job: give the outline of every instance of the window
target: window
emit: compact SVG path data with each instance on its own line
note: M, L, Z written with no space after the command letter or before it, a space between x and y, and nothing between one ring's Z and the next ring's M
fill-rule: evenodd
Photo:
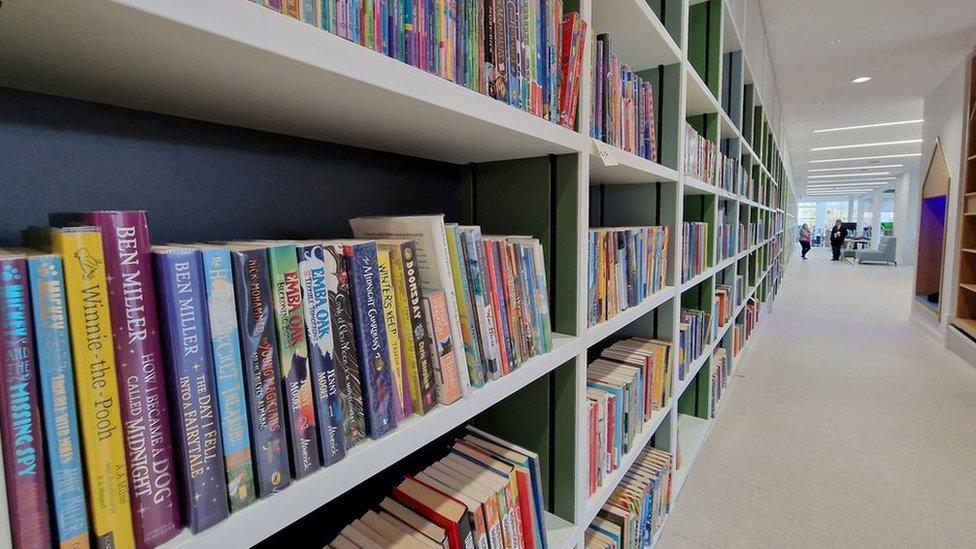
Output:
M825 202L825 221L828 225L832 225L835 220L840 219L843 221L850 221L849 203L846 199L842 201Z
M881 208L880 219L881 223L893 223L894 205L894 197L883 197L881 203Z
M816 220L817 202L799 202L797 205L797 221L799 225L806 223L811 228L816 225Z

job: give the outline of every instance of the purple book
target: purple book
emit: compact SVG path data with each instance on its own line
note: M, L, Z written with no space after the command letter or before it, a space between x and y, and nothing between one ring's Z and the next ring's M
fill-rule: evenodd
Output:
M179 441L182 487L182 505L192 533L198 533L228 517L227 488L217 403L216 386L202 257L200 250L174 247L160 247L153 252L160 302L161 321L166 345L168 378L174 399L173 419Z
M41 416L35 358L26 259L22 256L0 255L0 372L0 443L3 453L3 464L13 546L17 548L48 548L51 543L41 425Z
M122 404L122 414L134 530L138 547L158 546L178 534L181 528L179 509L173 502L178 500L175 473L167 396L157 322L157 309L153 277L151 267L150 242L146 213L142 211L95 211L82 214L84 223L101 228L120 393Z

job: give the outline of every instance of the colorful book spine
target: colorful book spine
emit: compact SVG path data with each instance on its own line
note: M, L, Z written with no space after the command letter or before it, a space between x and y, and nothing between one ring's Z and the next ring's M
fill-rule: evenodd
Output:
M309 352L309 364L311 371L318 420L320 453L325 466L332 465L345 457L345 434L343 422L343 402L338 378L329 300L328 275L325 260L326 253L320 244L297 247L298 263Z
M119 407L119 387L116 373L109 300L101 235L99 229L92 227L52 229L51 240L53 251L62 257L70 333L76 336L71 339L73 364L75 376L90 515L95 542L99 548L134 547L135 541L130 506L122 422Z
M446 292L438 291L424 291L424 301L428 323L428 331L436 361L435 376L438 400L443 404L451 404L460 398L460 383L458 377L458 363L455 348L452 341L446 299Z
M316 26L320 26L319 21L319 14L316 8L316 0L301 0L301 18L302 22Z
M394 409L394 390L389 358L388 344L383 316L375 242L362 241L344 244L344 254L348 260L352 301L356 324L356 339L364 399L364 409L368 436L376 440L397 427Z
M281 0L281 9L282 13L290 17L297 19L301 19L301 8L300 4L301 0Z
M154 264L159 283L160 308L167 358L168 377L174 400L179 403L173 419L179 441L178 451L181 458L182 508L192 533L198 533L228 517L227 489L217 404L215 376L206 299L205 279L201 251L192 249L163 248L153 253Z
M470 382L473 387L482 387L485 381L481 361L481 351L476 331L475 317L477 313L471 306L471 291L466 274L466 262L463 256L460 231L456 224L445 224L445 231L456 304L459 315L465 363L468 369Z
M398 297L394 291L389 250L377 249L378 268L383 311L386 328L391 370L394 383L395 409L398 422L413 415L412 403L408 391L404 391L404 360L401 348L400 328L397 316L397 309L396 302Z
M209 324L216 383L229 505L232 513L256 500L243 373L243 365L237 321L237 311L230 254L226 248L209 248L201 249L206 284Z
M483 359L488 377L492 379L498 379L501 375L493 309L491 305L491 299L487 294L485 261L484 250L480 227L476 226L461 227L462 240L465 263L465 268L470 283L472 308L476 315L476 325L479 331L479 338Z
M75 398L74 376L72 372L71 352L67 322L62 264L61 257L54 255L29 256L28 263L38 369L43 408L44 426L53 507L55 515L57 541L62 549L82 549L88 547L88 525L81 454L81 444Z
M308 364L308 350L304 327L304 318L296 249L294 245L285 244L268 247L274 307L278 340L279 362L287 412L293 478L300 479L319 467L321 460L319 452L318 433L313 400L312 382Z
M46 474L42 433L41 407L36 374L27 263L23 256L0 256L0 370L3 376L0 386L0 439L13 545L17 548L39 547L44 548L51 545L46 484Z
M258 497L263 498L288 486L290 479L287 461L287 449L282 418L282 398L280 393L279 376L275 362L276 354L276 343L272 321L271 287L268 272L268 258L265 248L235 249L231 251L234 275L238 325L240 335L249 412L252 455Z
M142 211L96 211L83 214L84 224L99 227L102 237L117 370L120 381L121 409L128 466L133 525L138 547L157 546L176 536L181 528L179 510L166 502L172 497L177 497L170 425L166 419L170 417L160 349L155 291L151 268L150 241L146 213Z

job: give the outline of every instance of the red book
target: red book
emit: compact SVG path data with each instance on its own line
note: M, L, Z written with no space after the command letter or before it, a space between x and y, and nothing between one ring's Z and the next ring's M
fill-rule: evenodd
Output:
M411 476L407 476L393 491L393 498L415 512L429 520L446 531L451 549L468 549L474 547L474 540L466 506L458 500L445 493L435 489Z

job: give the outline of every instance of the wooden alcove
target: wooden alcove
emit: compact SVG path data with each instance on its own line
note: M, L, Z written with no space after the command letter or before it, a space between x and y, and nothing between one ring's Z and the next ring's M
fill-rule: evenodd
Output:
M951 176L947 158L942 147L941 140L937 139L923 184L921 198L917 264L915 286L915 298L938 319L941 313L941 284L944 261L947 207Z

